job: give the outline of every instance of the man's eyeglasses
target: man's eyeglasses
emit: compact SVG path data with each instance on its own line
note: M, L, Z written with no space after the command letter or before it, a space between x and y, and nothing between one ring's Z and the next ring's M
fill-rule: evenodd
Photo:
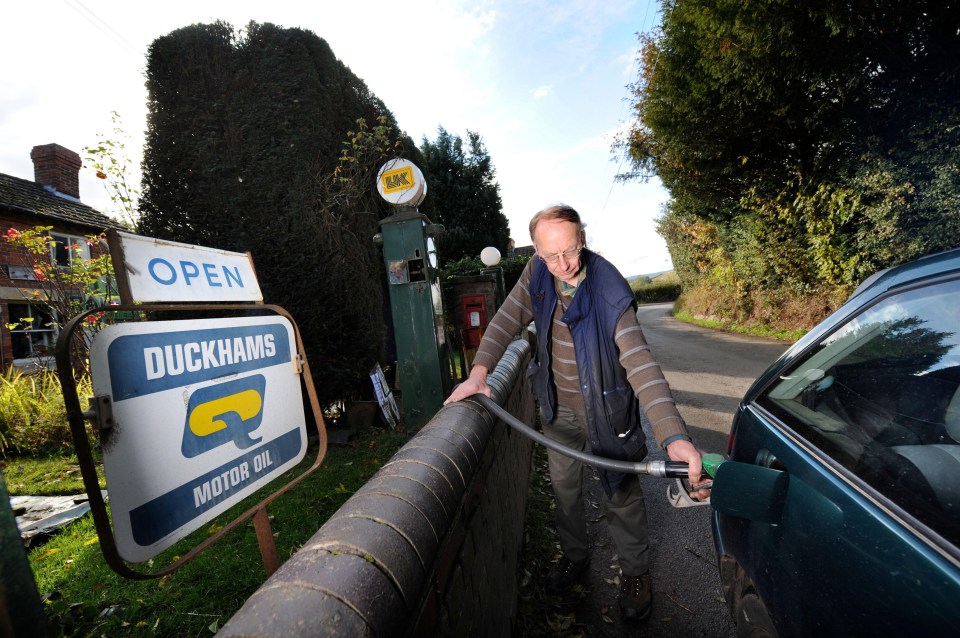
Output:
M582 253L583 246L578 246L577 248L568 250L550 255L540 255L541 260L549 264L557 264L561 257L568 262L578 257Z

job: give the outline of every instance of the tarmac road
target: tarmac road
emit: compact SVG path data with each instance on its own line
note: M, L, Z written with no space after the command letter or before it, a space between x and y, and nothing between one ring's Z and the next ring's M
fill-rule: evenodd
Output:
M654 609L650 620L636 627L622 624L616 602L617 584L616 551L599 511L601 490L592 470L588 470L585 491L591 541L591 567L582 587L568 595L565 607L577 619L566 635L599 636L689 637L728 638L737 634L722 596L710 523L710 506L674 508L665 497L670 479L640 477L647 503L651 540ZM641 305L638 316L647 340L660 363L696 445L707 452L725 452L730 426L739 401L755 378L790 345L786 342L719 332L680 322L669 315L672 304ZM664 452L651 443L649 459L666 459Z

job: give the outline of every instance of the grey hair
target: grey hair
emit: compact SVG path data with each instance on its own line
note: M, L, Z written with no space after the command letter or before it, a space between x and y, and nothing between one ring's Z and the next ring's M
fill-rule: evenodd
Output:
M576 224L582 242L585 243L585 225L581 220L579 213L572 207L562 203L555 203L539 211L534 215L529 224L529 231L531 239L535 242L534 234L536 227L540 221L560 220Z

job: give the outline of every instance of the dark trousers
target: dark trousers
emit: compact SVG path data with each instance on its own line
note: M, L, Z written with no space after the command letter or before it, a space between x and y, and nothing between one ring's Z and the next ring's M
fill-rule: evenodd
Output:
M621 571L628 576L639 576L649 571L649 543L645 502L637 475L628 475L613 496L608 498L604 491L602 506L605 519L617 549ZM556 522L562 551L569 560L577 562L588 558L588 539L582 493L584 463L548 449L549 472L557 507ZM544 433L553 440L579 451L588 451L587 431L584 416L564 407L558 407L554 422L543 426Z

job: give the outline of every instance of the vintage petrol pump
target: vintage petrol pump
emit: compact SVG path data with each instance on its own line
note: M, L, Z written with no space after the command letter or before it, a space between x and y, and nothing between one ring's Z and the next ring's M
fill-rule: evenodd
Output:
M382 245L384 262L387 270L389 294L393 319L403 418L407 427L418 428L425 424L440 408L452 388L452 381L444 322L440 283L438 278L435 240L443 231L442 225L434 224L416 209L426 195L426 184L419 169L409 161L400 159L387 162L378 173L378 189L384 199L395 206L396 213L380 221L381 232L374 239Z

